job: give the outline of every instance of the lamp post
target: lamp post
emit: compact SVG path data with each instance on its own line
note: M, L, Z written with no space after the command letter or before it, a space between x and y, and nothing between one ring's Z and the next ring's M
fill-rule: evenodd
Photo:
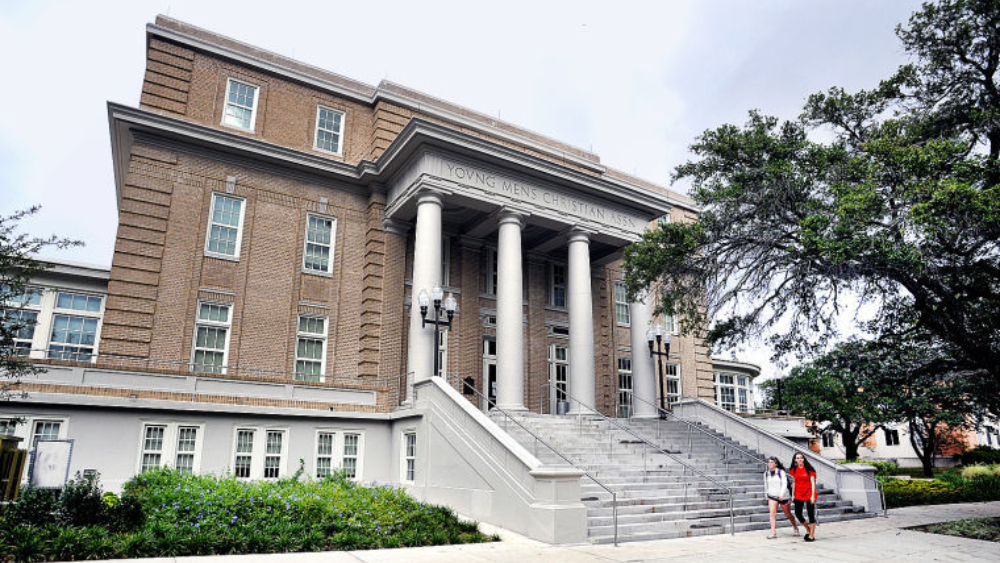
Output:
M664 386L664 375L663 358L669 356L671 336L668 332L664 338L664 329L662 323L657 323L652 329L648 330L646 335L649 348L650 357L656 357L658 365L661 418L665 416L662 411L666 410L665 404L666 398Z
M439 376L440 372L439 365L440 333L441 327L449 331L457 309L457 302L451 293L442 303L446 313L447 320L441 320L442 299L445 295L440 285L434 285L429 297L425 289L421 291L418 297L422 320L421 326L425 327L429 323L434 325L433 356L433 376ZM428 307L433 299L434 315L433 320L427 320Z

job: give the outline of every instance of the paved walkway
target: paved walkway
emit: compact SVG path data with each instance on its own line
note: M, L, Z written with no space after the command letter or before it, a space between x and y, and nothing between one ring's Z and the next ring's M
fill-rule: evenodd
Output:
M817 530L817 542L807 543L787 529L779 529L779 539L768 541L765 530L737 534L619 544L619 546L550 546L501 531L504 541L486 544L364 551L205 557L172 559L142 559L142 563L170 562L207 563L212 560L227 563L490 563L549 563L730 562L804 561L869 562L885 563L922 561L977 562L1000 561L1000 544L991 542L904 530L911 526L976 517L1000 516L1000 502L902 508L891 510L889 518L874 518L821 524Z

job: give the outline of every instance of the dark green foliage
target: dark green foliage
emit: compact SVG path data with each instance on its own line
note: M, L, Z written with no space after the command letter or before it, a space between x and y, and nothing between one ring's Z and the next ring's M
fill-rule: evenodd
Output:
M401 489L389 486L361 486L339 473L321 481L300 481L294 477L271 482L246 482L230 478L184 475L167 469L141 474L125 484L122 495L103 495L96 479L76 478L57 502L50 493L28 489L0 526L0 557L17 561L160 557L366 549L496 541L478 532L476 523L460 521L450 509L419 503ZM40 509L45 518L30 518L28 509Z
M55 491L47 489L27 488L21 490L17 502L9 506L4 513L4 525L12 527L25 526L41 527L54 523L57 504Z
M974 396L994 411L1000 410L1000 82L1000 2L980 0L942 0L925 4L897 32L913 62L871 90L851 93L836 87L809 97L799 120L784 121L752 111L745 125L724 125L701 134L690 148L697 158L678 167L674 177L692 181L691 195L703 210L695 223L661 225L626 250L624 268L631 295L648 291L661 297L660 310L681 315L685 333L706 333L710 342L726 346L768 336L778 356L792 352L815 353L837 336L839 314L867 303L879 309L887 324L868 327L877 336L921 341L924 346L937 349L980 390Z
M890 508L919 505L927 505L964 502L980 502L1000 500L1000 477L994 476L966 479L959 477L950 477L947 481L941 480L888 480L884 482L886 502Z
M988 446L981 445L965 452L961 456L961 461L963 465L967 465L982 464L986 465L995 464L1000 464L1000 449L992 448Z
M899 474L899 468L896 463L889 461L867 460L845 460L840 463L860 463L872 466L876 468L876 477L885 477Z

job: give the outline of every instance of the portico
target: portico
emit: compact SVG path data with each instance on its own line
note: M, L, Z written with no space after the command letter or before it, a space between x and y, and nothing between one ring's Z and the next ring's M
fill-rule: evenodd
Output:
M538 389L529 389L529 382L550 381L559 400L568 401L571 414L597 407L595 365L595 289L602 267L620 257L622 249L640 236L652 220L668 212L671 204L656 194L578 174L569 174L550 165L522 158L520 162L504 162L494 158L473 158L450 147L427 147L413 155L388 186L386 218L398 225L412 225L407 236L413 241L410 296L440 284L447 292L460 294L463 307L454 330L464 332L449 338L447 354L483 354L483 373L477 388L494 396L488 372L495 373L495 401L504 410L524 410ZM433 328L421 326L419 309L411 305L407 346L407 370L416 382L433 376ZM636 385L635 393L654 392L650 359L637 353L632 361L636 374L646 373ZM473 270L475 277L453 273L450 280L441 277L457 270L452 258L463 261L461 271ZM552 373L568 359L568 369ZM457 252L445 240L459 242ZM486 361L495 362L495 368L487 369ZM655 403L655 395L641 398Z

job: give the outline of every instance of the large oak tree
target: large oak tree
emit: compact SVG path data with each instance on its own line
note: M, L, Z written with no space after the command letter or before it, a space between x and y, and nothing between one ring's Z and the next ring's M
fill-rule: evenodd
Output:
M678 167L674 176L692 181L691 194L703 210L695 223L661 225L626 251L624 270L632 293L653 290L662 297L661 310L682 316L682 328L689 333L710 324L709 341L726 345L768 333L778 354L822 344L833 333L842 307L856 307L858 299L883 311L912 319L913 330L924 331L952 349L952 356L992 386L993 407L1000 398L1000 87L996 81L1000 60L1000 0L945 0L924 6L896 31L913 61L873 89L852 93L836 88L809 97L800 119L784 121L752 111L744 126L726 125L704 132L690 148L697 158Z

